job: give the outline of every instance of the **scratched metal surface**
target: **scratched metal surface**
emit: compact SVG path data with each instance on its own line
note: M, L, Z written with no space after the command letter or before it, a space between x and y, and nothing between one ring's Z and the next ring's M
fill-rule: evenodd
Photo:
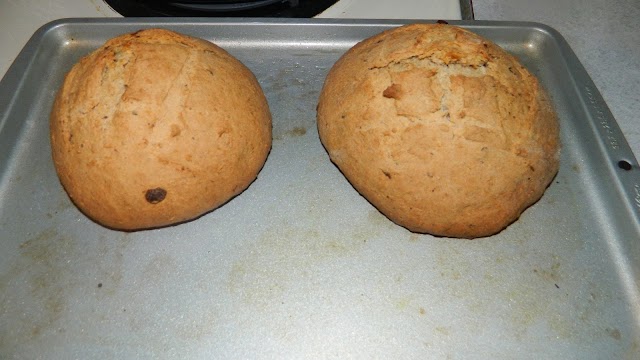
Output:
M640 260L638 202L640 189L637 163L595 87L560 35L542 25L522 23L466 22L457 23L492 39L519 56L550 91L561 120L563 147L560 172L542 199L504 232L489 238L467 241L413 234L393 224L359 196L330 161L320 143L315 126L315 106L324 76L339 56L356 41L402 22L327 20L182 20L81 19L55 22L36 32L0 85L0 358L59 359L82 358L190 359L203 358L489 358L636 359L640 357ZM72 205L58 181L51 163L48 136L48 114L56 91L70 65L111 36L151 26L160 26L212 40L229 50L255 72L266 93L273 113L273 149L258 179L249 189L221 208L194 221L174 227L133 233L110 231L88 220ZM630 163L631 171L617 166L620 160Z

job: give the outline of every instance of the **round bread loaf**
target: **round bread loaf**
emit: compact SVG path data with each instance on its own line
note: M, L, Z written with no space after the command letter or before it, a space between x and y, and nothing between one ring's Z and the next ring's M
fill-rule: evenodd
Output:
M359 192L391 220L414 232L453 237L471 238L488 236L499 232L519 217L524 210L539 199L558 171L559 129L556 116L536 78L512 56L495 44L473 33L454 26L437 24L413 24L386 31L361 42L346 52L330 70L320 96L317 115L320 138L331 159Z
M207 41L161 29L149 29L111 39L98 49L80 60L67 75L54 103L50 120L50 132L53 160L62 184L77 207L92 219L110 228L132 230L158 227L191 220L221 205L248 187L262 167L271 148L271 118L266 99L254 75L238 60L219 47Z

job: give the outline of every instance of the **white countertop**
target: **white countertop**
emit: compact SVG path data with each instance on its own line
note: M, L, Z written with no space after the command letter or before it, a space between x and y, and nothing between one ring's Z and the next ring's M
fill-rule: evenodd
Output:
M640 87L640 17L640 2L636 0L619 0L615 1L595 0L474 0L473 4L476 20L504 20L541 22L555 28L564 36L585 67L603 96L636 156L640 157ZM36 29L49 21L66 17L110 17L119 16L101 0L66 0L52 1L24 0L22 1L0 1L0 22L3 30L0 34L0 77L4 74L17 54ZM437 6L441 0L405 0L390 2L365 2L361 0L342 0L320 16L351 18L406 18L459 19L459 3L455 0L453 5Z

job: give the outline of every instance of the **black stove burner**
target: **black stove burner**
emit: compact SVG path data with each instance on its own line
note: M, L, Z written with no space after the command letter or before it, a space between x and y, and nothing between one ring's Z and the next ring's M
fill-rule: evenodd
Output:
M186 17L273 17L304 18L315 16L334 4L338 0L103 0L117 12L126 17L152 17L163 16Z

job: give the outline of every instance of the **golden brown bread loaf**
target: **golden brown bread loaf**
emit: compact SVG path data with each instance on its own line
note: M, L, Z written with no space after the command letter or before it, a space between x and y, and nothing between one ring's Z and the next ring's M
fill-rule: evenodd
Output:
M332 160L356 189L390 219L412 231L450 237L474 238L495 234L517 219L524 210L539 199L558 171L559 129L556 117L543 90L534 76L522 66L516 58L486 39L455 26L435 24L413 24L386 31L361 42L346 52L330 71L321 92L317 116L320 137Z
M254 75L243 64L219 47L207 41L160 29L149 29L111 39L98 49L80 60L67 75L54 103L50 121L51 144L54 164L62 184L73 201L85 214L102 224L115 229L131 230L158 227L190 220L221 205L248 187L263 166L271 146L271 117L265 97Z

